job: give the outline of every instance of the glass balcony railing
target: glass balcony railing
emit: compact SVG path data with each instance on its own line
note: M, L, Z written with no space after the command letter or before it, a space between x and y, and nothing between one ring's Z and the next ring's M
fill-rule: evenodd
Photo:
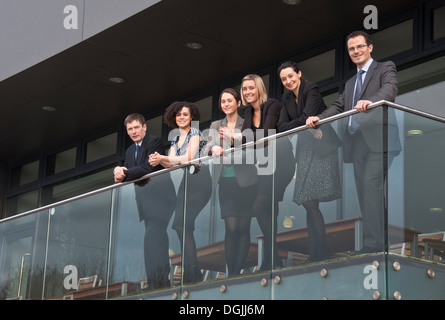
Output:
M445 158L445 121L396 104L382 102L361 116L366 117L361 133L350 138L343 134L354 110L322 121L318 129L298 128L228 150L222 158L201 158L198 162L155 173L135 182L114 185L68 200L2 220L0 224L0 299L131 299L196 300L381 299L445 299L445 214L445 172L442 168ZM352 144L355 152L348 152Z

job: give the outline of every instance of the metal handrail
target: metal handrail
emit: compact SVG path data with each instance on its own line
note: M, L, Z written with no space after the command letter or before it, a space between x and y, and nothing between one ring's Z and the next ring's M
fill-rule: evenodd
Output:
M51 209L51 208L75 201L97 194L140 181L149 178L185 167L203 162L212 159L212 156L204 156L173 167L160 170L146 175L138 179L126 182L118 183L79 195L31 210L9 217L0 220L0 223L15 219L38 212ZM445 118L427 113L425 112L384 100L369 104L368 109L372 109L384 105L407 112L445 123ZM310 128L304 125L298 127L262 138L256 141L248 142L240 146L233 148L224 151L224 154L233 152L242 149L252 147L258 144L264 144L264 142L299 132ZM359 112L355 109L353 109L319 120L317 125L320 125L344 118Z

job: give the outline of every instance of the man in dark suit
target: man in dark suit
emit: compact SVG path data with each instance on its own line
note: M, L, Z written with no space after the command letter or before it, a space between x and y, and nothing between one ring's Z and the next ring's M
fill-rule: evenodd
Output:
M393 61L381 62L374 61L371 56L373 49L372 40L366 32L356 31L347 36L347 49L350 57L357 67L357 74L346 82L344 91L335 102L319 115L315 117L309 117L306 122L307 127L314 128L319 120L355 108L360 112L348 118L347 122L343 123L344 130L343 151L344 162L353 162L355 180L360 207L363 218L363 253L383 251L384 247L384 219L383 215L385 211L384 184L388 169L393 159L401 150L401 145L393 108L389 108L389 117L383 122L383 108L378 108L365 112L370 104L381 100L394 101L398 92L397 70ZM388 130L388 143L385 147L384 129L386 125Z
M135 193L140 221L144 221L146 229L144 240L144 254L148 285L150 289L161 288L169 285L169 243L167 232L167 227L174 210L176 199L174 187L169 174L162 174L135 182ZM157 137L147 133L147 126L144 117L140 114L136 113L128 115L124 122L128 134L134 143L127 149L124 166L115 167L114 172L115 182L120 182L136 180L148 174L164 168L159 165L153 168L148 162L149 156L154 153L165 154L163 142Z

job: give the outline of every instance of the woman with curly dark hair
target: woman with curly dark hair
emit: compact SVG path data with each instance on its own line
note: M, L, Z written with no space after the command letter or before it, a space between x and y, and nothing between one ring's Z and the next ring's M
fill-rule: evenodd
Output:
M196 104L187 102L178 101L171 104L166 110L164 114L164 121L171 129L179 129L179 135L175 135L173 138L169 155L165 156L154 154L150 159L150 164L158 163L167 168L174 166L174 165L184 163L200 157L201 156L200 152L205 142L199 129L192 127L191 122L200 120L200 113Z
M198 265L196 249L196 245L193 233L195 228L195 221L198 215L209 201L211 193L211 179L208 166L202 163L198 172L192 172L185 170L184 174L187 175L187 179L183 179L178 190L176 209L172 227L177 233L183 249L184 275L183 281L186 283L201 281L202 275ZM149 161L150 165L155 166L159 164L166 168L193 160L201 157L205 141L200 130L196 127L192 127L192 121L198 121L200 117L199 109L196 104L183 101L179 101L171 104L166 110L164 116L164 121L167 125L175 130L168 157L157 153L151 155ZM185 212L185 220L184 217L184 203L186 203ZM184 190L186 186L187 183L187 190L186 195ZM196 168L193 165L189 168Z

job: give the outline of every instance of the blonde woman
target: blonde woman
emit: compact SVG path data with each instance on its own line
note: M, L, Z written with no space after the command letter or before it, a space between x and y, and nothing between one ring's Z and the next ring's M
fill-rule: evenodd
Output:
M257 195L253 206L254 214L263 233L264 249L264 258L261 265L261 270L269 270L275 267L281 267L282 263L275 248L276 240L278 209L278 202L282 201L286 187L292 179L295 168L295 161L292 148L290 141L287 137L283 137L274 141L274 143L269 143L267 149L267 157L271 162L275 158L276 163L269 167L275 167L274 173L268 174L259 174ZM241 91L242 101L245 106L243 130L251 130L255 139L268 136L276 132L281 108L280 103L275 99L269 98L263 81L261 77L255 74L249 74L244 77L241 84ZM272 156L275 151L275 157Z

